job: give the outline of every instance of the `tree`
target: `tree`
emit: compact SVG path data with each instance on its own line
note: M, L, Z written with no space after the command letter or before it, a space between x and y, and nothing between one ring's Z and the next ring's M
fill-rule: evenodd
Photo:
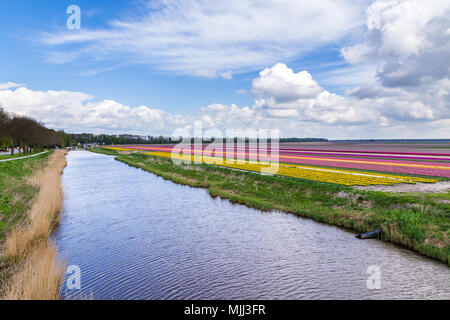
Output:
M8 124L11 118L10 114L3 109L0 104L0 138L4 138L7 134L8 129L7 131Z
M12 117L12 115L5 110L0 106L0 138L7 138L11 139L11 145L12 155L14 151L14 142L10 134L10 129Z
M64 146L64 135L61 133L54 130L47 129L43 124L30 117L7 113L4 109L0 107L0 138L7 138L11 140L11 155L14 155L14 147L17 145L22 148L25 154L33 149L47 147Z

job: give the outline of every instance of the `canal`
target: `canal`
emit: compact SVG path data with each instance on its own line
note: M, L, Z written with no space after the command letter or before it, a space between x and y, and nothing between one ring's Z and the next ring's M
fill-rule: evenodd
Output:
M65 298L93 295L93 299L403 299L428 299L433 298L450 299L450 268L444 264L391 244L375 240L358 240L353 233L292 215L279 212L264 212L210 196L206 190L179 185L151 174L116 161L113 157L84 151L73 151L67 155L68 165L63 174L64 201L60 224L53 236L59 249L59 255L70 265L77 266L81 273L81 290L74 289L65 282L62 286L62 293ZM370 276L379 276L380 289L369 289L367 283ZM379 273L372 274L367 271L379 269Z

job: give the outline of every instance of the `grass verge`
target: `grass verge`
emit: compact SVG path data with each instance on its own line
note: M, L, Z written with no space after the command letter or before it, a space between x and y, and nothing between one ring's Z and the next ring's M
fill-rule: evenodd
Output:
M316 221L351 229L358 232L365 232L381 228L383 232L383 239L409 248L424 255L437 259L450 265L450 204L422 194L395 194L380 192L357 190L346 186L278 176L269 176L256 173L237 171L205 164L174 164L171 160L138 153L128 154L120 154L115 150L94 149L90 151L116 156L116 160L153 173L174 182L191 186L207 188L212 196L229 199L230 201L263 210L278 210L310 218Z
M39 190L39 188L31 183L30 178L32 175L45 167L52 152L45 154L30 158L5 162L0 162L0 244L2 244L7 233L18 223L22 222L27 216L27 212L31 207L32 201Z
M59 221L59 215L62 200L61 179L61 174L66 164L65 151L56 151L47 158L42 158L43 162L31 165L16 163L27 160L19 160L8 163L13 166L4 171L9 173L10 183L16 180L17 193L11 193L11 190L4 186L9 191L5 194L11 198L24 196L28 201L26 205L20 206L18 211L11 205L13 201L8 201L2 206L2 210L15 212L20 217L14 221L9 220L6 235L2 244L1 263L3 278L2 295L4 299L60 299L58 290L64 269L62 264L57 261L54 246L48 242L48 237L53 228ZM38 172L32 176L31 172Z

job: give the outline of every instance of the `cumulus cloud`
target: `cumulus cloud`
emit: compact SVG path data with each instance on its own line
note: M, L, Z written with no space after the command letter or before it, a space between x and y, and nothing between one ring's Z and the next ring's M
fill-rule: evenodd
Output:
M203 120L205 128L217 128L224 131L228 128L234 128L259 127L258 117L254 115L254 110L249 107L239 107L233 104L229 105L214 103L200 109L196 114L177 114L169 113L163 110L142 106L134 108L112 100L93 101L95 97L81 92L59 91L37 91L23 87L15 89L0 89L0 103L9 111L19 114L33 117L52 128L65 130L71 132L118 133L150 134L157 135L163 134L170 135L177 129L183 128L190 129L195 121Z
M347 61L353 64L373 62L378 64L377 78L382 85L388 87L416 87L433 81L437 81L449 77L450 73L449 63L450 59L450 35L447 31L450 26L450 2L438 0L378 0L371 4L367 10L367 31L365 37L365 41L342 49L341 53Z
M13 90L0 90L0 103L8 110L23 115L34 117L48 126L57 129L63 128L70 131L80 132L81 131L108 132L121 131L148 131L156 134L158 130L164 130L166 125L172 124L177 125L177 116L167 115L164 111L143 106L136 108L129 107L112 100L107 100L96 102L92 102L93 96L80 92L58 91L36 91L23 87Z
M393 88L376 85L356 88L347 92L348 96L342 96L328 91L318 84L307 71L300 71L296 73L285 65L279 63L271 68L267 68L260 73L259 77L253 80L252 91L255 98L255 111L268 117L283 118L288 122L292 120L314 122L323 124L344 125L360 125L375 124L386 126L402 122L426 122L450 118L450 110L449 105L450 81L446 79L435 81L415 92L408 91L401 88Z
M362 85L347 92L349 99L354 98L357 105L369 105L380 112L384 120L380 122L387 126L391 125L395 122L421 121L421 126L425 127L430 123L442 125L450 118L450 35L448 31L450 27L450 2L434 0L377 0L367 8L366 32L364 41L342 49L341 53L346 60L355 66L376 65L377 69L373 83ZM445 138L450 134L450 128L447 128Z
M327 91L316 82L308 71L300 71L296 73L284 64L279 63L272 67L265 69L259 73L259 77L253 80L252 89L252 93L255 98L255 104L258 110L270 116L282 118L294 118L300 121L313 121L327 123L359 123L371 121L370 117L375 117L378 115L371 110L362 106L355 107L346 98Z
M275 103L287 102L299 99L305 99L314 97L323 90L307 71L303 71L296 73L285 65L286 64L278 63L271 68L267 68L260 72L259 77L253 80L252 87L252 94L258 99L271 100Z
M215 103L205 107L201 108L198 117L204 120L207 119L207 127L209 128L213 127L224 128L245 128L251 126L257 126L258 124L255 114L254 110L248 107L243 107L241 108L234 104L228 105Z
M50 59L56 63L63 63L74 59L93 58L104 59L122 57L128 61L147 65L169 72L210 78L219 77L230 79L233 74L259 69L272 64L280 60L285 61L324 45L337 42L355 28L363 24L362 13L365 8L365 1L344 1L324 0L313 1L301 0L271 1L264 2L249 0L208 1L202 0L181 1L175 0L145 1L148 7L137 15L124 17L110 22L108 28L98 29L82 29L76 32L63 31L43 34L39 39L52 48Z
M195 121L201 120L205 129L219 129L224 135L227 129L279 129L282 136L300 136L342 138L450 138L450 117L449 106L450 80L444 79L434 82L426 93L419 91L414 94L401 88L391 88L378 85L356 88L348 92L346 97L325 90L307 71L295 71L280 63L261 71L258 77L253 80L251 92L255 99L253 106L240 107L234 104L229 105L213 103L191 114L173 114L165 111L144 106L133 108L112 100L95 101L93 96L80 92L58 91L35 91L24 87L0 90L0 102L9 110L17 113L34 117L55 129L63 128L68 131L75 132L115 133L124 132L146 135L172 134L176 129L191 130Z

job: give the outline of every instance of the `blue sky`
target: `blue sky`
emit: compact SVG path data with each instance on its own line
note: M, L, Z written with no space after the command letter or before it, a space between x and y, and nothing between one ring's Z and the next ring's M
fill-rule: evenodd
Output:
M0 82L14 81L18 83L24 83L36 90L60 90L81 91L93 95L99 99L114 99L133 106L138 106L143 104L163 108L169 111L186 111L211 103L218 99L225 102L244 104L250 104L252 100L245 95L237 95L235 91L249 86L252 76L244 75L231 81L220 79L208 79L162 74L146 66L128 64L124 61L77 61L64 64L55 64L48 62L47 48L34 41L34 37L41 31L54 31L66 28L66 8L73 3L78 4L82 10L82 28L92 28L105 26L109 20L123 16L125 11L131 10L130 1L115 0L113 7L110 1L1 1L0 6L0 35L7 49L0 52L1 61L10 61L15 63L3 63L0 72ZM89 71L116 68L112 70L89 75Z
M176 124L188 126L187 122L207 116L209 126L230 126L226 119L248 117L245 122L235 124L242 127L276 123L279 128L289 127L285 135L310 135L342 138L356 135L360 138L398 135L416 138L420 134L410 129L412 123L440 128L434 135L447 134L448 107L444 106L447 96L436 102L424 93L433 89L421 84L421 77L431 77L434 91L446 86L447 73L438 77L408 69L420 87L410 88L401 80L388 78L394 74L385 67L404 68L397 61L417 60L439 50L438 35L424 32L438 21L444 31L449 22L445 15L447 7L428 9L420 29L407 27L411 20L417 19L425 5L423 1L415 0L411 3L387 0L369 1L287 1L281 3L230 0L214 4L202 0L161 2L146 0L85 1L18 0L0 2L0 36L3 44L0 53L0 85L14 82L17 86L3 85L0 102L12 111L38 117L48 125L75 131L134 131L131 126L112 125L109 129L104 120L111 118L113 123L129 112L138 118L136 107L145 106L146 120L139 123L137 132L152 131L170 132ZM67 104L65 117L73 116L73 123L51 117L50 106L45 115L40 104L31 105L25 97L44 95L40 99L50 105L50 91L62 94L61 105ZM76 4L81 8L81 30L67 30L67 7ZM98 116L82 126L76 126L76 106L82 110L85 116ZM412 34L396 33L399 25ZM159 117L171 118L172 123L162 123ZM69 93L81 93L74 101ZM116 105L107 107L105 101L114 101ZM178 117L188 117L182 124ZM432 45L427 48L418 41ZM275 67L278 62L287 67Z
M0 82L12 81L25 84L34 90L58 90L81 91L92 95L99 99L113 99L132 106L147 105L160 108L173 112L193 111L214 102L243 105L252 105L253 99L247 94L237 94L236 91L243 89L249 91L252 81L258 74L259 70L237 75L231 80L219 78L211 79L162 73L144 65L137 65L123 61L112 59L105 61L71 61L70 63L56 64L49 62L49 48L36 41L36 37L42 32L65 31L67 18L66 9L69 5L76 4L82 9L82 28L99 28L108 27L108 21L122 18L131 13L139 14L139 2L115 0L113 6L110 1L101 0L93 1L73 1L29 0L27 1L1 1L0 6L0 35L7 49L0 52L1 61L10 61L15 63L3 63L0 72ZM309 70L313 76L337 68L330 63L340 63L336 66L341 68L345 61L340 55L339 46L332 45L321 47L296 59L290 60L290 66L297 70ZM338 93L344 94L345 86L324 84L324 87ZM90 74L97 70L98 74Z

